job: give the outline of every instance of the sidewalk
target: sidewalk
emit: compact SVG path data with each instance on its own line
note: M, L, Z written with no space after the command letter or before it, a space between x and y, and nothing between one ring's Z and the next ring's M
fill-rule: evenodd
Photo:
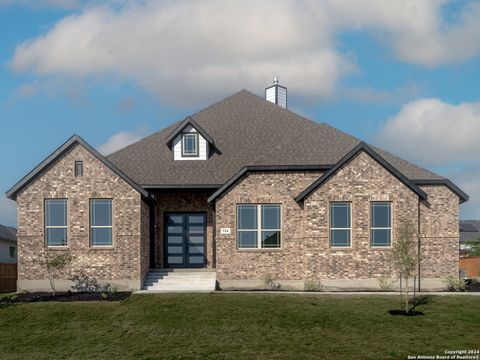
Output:
M211 292L203 291L169 291L147 290L134 291L134 294L163 294L184 293L197 294L213 293L244 294L260 294L283 295L293 295L316 296L322 296L326 295L337 296L398 296L400 292L378 292L370 291L372 292L360 291L357 292L353 291L348 292L342 291L307 292L305 291L271 291L255 290L251 291L247 290L237 290L233 291L229 290L225 291L215 291ZM480 296L480 292L448 292L416 292L414 296ZM411 291L408 293L413 297L413 292Z

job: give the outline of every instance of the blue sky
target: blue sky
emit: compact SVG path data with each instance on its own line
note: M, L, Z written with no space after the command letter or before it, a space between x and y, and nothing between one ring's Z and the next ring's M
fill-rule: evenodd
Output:
M275 74L289 88L289 108L318 122L325 122L450 178L471 195L471 201L461 207L461 218L480 218L480 143L477 139L480 132L480 38L480 5L478 1L427 1L417 6L418 2L398 1L376 3L374 12L366 0L358 9L352 2L319 1L313 4L307 1L278 1L274 11L267 3L246 1L232 2L228 5L214 1L192 2L125 1L25 0L0 0L0 113L0 161L3 170L0 179L0 193L4 192L73 134L77 133L105 153L158 130L244 87L260 96ZM15 225L15 205L11 200L0 199L0 224Z

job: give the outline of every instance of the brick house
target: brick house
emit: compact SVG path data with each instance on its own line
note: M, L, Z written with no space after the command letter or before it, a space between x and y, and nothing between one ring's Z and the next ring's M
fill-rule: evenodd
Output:
M369 145L324 123L316 123L287 110L286 89L276 84L266 90L266 100L243 90L177 123L107 156L103 156L76 134L72 137L6 193L18 203L18 288L30 290L48 289L46 269L34 259L44 253L69 252L74 256L74 265L99 280L108 282L121 289L141 289L151 269L207 269L215 273L220 288L253 288L261 286L263 276L269 273L286 288L301 289L305 279L319 279L329 288L357 289L378 288L377 279L382 276L393 276L389 255L399 227L410 221L418 232L418 247L422 260L418 270L422 290L444 287L441 280L448 275L458 275L459 205L469 197L448 179L399 158L383 150ZM64 278L58 286L68 288L70 282Z

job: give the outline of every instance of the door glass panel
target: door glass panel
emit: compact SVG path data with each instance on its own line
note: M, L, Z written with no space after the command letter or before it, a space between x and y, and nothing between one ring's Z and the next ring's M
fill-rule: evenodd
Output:
M180 236L168 236L168 244L182 244L183 242L183 238Z
M192 264L202 264L204 263L204 259L203 256L189 256L189 263Z
M192 234L203 234L204 230L204 227L202 226L189 226L189 233Z
M196 224L203 224L204 222L204 216L202 215L190 215L189 218L189 223L191 224L195 223Z
M181 246L168 246L168 250L169 254L181 254L183 251L183 247Z
M201 246L190 245L189 248L189 253L192 254L203 254L204 252L204 248L205 247Z
M171 264L182 264L183 262L183 257L179 256L168 256L168 263Z
M176 224L181 225L183 221L183 216L181 215L168 215L167 219L167 223L170 225L174 225Z
M168 233L173 234L171 233L177 234L181 234L183 229L182 226L168 226Z
M190 243L195 244L203 244L204 242L204 237L202 236L189 236Z

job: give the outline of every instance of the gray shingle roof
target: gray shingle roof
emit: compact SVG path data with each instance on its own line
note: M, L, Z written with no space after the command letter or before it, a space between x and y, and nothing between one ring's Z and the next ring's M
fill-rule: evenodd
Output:
M174 161L172 153L166 143L167 137L181 122L172 125L108 156L108 159L142 186L152 186L219 185L223 184L243 167L249 165L333 165L360 143L360 140L324 123L319 124L269 102L245 90L235 94L191 116L212 138L220 153L216 153L207 161ZM444 179L441 176L399 158L381 149L374 147L376 151L409 179Z
M16 234L17 230L14 227L6 226L0 224L0 239L12 241L16 241Z

